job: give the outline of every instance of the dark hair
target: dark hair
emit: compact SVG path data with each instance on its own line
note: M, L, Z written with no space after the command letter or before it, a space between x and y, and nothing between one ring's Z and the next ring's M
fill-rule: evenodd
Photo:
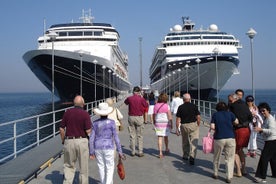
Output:
M219 111L227 111L228 109L228 107L226 103L224 102L218 102L216 106L216 110Z
M160 103L161 102L166 103L168 100L168 95L164 93L161 93L158 98L158 102Z
M240 93L241 91L242 95L244 95L244 91L241 89L237 89L235 92L236 95L239 91Z
M144 99L148 100L148 94L146 93L144 93L143 96Z
M246 102L253 102L254 101L254 97L251 95L247 95L249 96L246 96L245 100L246 98Z
M149 97L150 101L151 100L155 99L154 93L152 92L151 92L148 97Z
M262 103L259 103L258 108L259 110L264 109L265 109L270 113L271 113L271 109L268 103L264 102L260 102Z
M139 86L135 86L133 89L133 92L140 92L141 90Z

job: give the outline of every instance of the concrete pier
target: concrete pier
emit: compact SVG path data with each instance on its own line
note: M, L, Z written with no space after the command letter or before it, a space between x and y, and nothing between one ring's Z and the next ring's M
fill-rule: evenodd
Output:
M145 124L144 137L144 157L130 156L129 141L129 136L127 128L128 125L127 120L127 106L122 105L120 109L124 116L124 130L119 135L123 147L123 151L127 157L124 163L126 173L126 177L123 181L118 177L116 167L114 173L114 184L120 183L133 184L181 184L179 183L188 184L225 183L225 178L224 159L222 154L221 161L221 165L218 179L216 180L211 177L213 173L213 154L204 154L202 151L202 137L206 135L209 127L203 124L200 127L200 136L197 157L195 161L195 165L191 166L188 162L182 159L181 137L174 134L169 135L169 142L170 154L165 156L163 159L158 158L159 154L157 144L157 138L153 129L153 125L149 124ZM57 159L36 176L31 179L28 183L33 184L61 184L63 181L63 154L61 157ZM241 177L235 177L232 179L232 183L247 184L253 182L255 172L259 158L260 152L256 158L246 157L248 175ZM100 182L96 160L89 160L89 184L99 184ZM267 183L275 183L276 179L271 177L270 167L268 171ZM74 182L74 184L78 184L78 170L77 170ZM28 163L27 163L21 167L28 167L28 164L32 164L30 158ZM62 148L62 144L53 145ZM3 184L3 180L1 179L0 183ZM37 155L33 155L34 158Z

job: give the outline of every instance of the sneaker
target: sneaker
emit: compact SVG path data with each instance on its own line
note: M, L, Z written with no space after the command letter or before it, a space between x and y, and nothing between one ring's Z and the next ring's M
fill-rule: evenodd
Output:
M218 175L213 174L212 177L214 179L218 179Z
M139 153L138 156L139 157L143 157L145 155L143 153Z
M226 179L225 182L227 183L231 183L231 179Z
M255 177L254 180L254 182L259 183L266 183L266 180L258 177Z

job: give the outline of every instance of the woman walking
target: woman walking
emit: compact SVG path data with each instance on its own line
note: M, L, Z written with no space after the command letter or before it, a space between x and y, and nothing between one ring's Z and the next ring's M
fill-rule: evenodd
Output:
M94 109L94 114L100 115L99 119L93 122L93 126L92 131L89 142L90 150L90 159L94 160L96 157L100 176L101 184L113 184L114 166L114 151L115 147L114 142L115 142L117 150L119 153L119 157L124 158L119 138L116 129L115 121L107 118L108 114L109 114L113 111L113 107L109 107L107 103L100 103L98 108Z
M257 133L258 132L262 134L265 140L264 147L261 154L257 168L255 175L255 182L260 182L264 183L266 182L266 178L268 166L269 161L270 162L272 177L276 178L276 148L275 150L276 144L276 123L275 118L269 113L271 113L271 109L269 105L268 104L264 102L265 103L260 103L258 106L259 111L260 111L264 118L264 122L262 128L256 126L254 129Z
M163 158L162 143L164 137L165 149L165 153L169 155L169 151L168 144L169 143L168 136L172 127L172 118L170 108L168 104L167 105L168 98L167 94L163 93L161 93L158 98L158 100L154 107L154 111L153 115L154 123L156 134L158 137L158 144L159 154L159 158Z
M235 136L233 128L234 123L238 123L237 119L233 113L228 111L228 107L226 103L224 102L219 102L216 106L216 108L217 112L213 114L211 121L211 129L215 131L214 134L214 148L213 169L214 171L213 178L216 179L218 178L218 171L220 163L220 157L223 151L224 151L226 170L226 183L231 183L231 179L233 178L234 165L235 157L236 144L235 140Z

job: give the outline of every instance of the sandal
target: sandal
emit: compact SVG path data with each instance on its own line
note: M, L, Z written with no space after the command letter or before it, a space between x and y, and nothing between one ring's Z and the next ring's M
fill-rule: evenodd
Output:
M160 160L161 159L165 157L163 155L159 155Z
M242 174L233 173L235 174L232 174L236 177L242 177Z
M169 149L165 151L166 156L167 155L171 152L170 151Z

